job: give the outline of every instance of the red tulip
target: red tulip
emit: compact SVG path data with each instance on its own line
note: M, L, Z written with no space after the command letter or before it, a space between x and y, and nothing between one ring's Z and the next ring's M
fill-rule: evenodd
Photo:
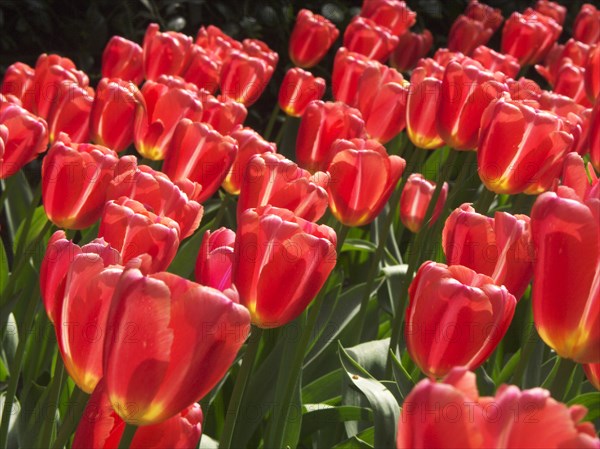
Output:
M441 377L447 374L453 367L462 366L472 369L479 367L491 354L505 334L512 319L516 304L515 297L503 286L498 286L491 278L460 265L448 266L430 261L423 264L419 269L409 288L410 301L407 311L405 334L408 350L416 365L429 377Z
M451 27L448 38L448 50L461 52L466 55L470 55L476 47L487 44L495 30L486 27L482 22L471 18L465 15L459 15Z
M572 189L581 201L584 201L599 193L593 190L600 188L598 185L598 177L588 162L589 177L584 162L581 156L575 152L571 152L565 157L561 179L561 184ZM592 182L590 185L589 178L591 178Z
M166 153L176 127L184 119L190 119L194 121L200 121L202 117L202 104L195 92L177 87L171 87L160 82L147 81L141 90L144 100L136 110L134 130L134 142L137 150L143 157L153 160L161 160L166 157Z
M360 111L365 121L366 133L372 138L382 143L387 143L402 131L405 127L407 98L409 94L409 83L405 81L401 74L394 69L384 66L379 67L371 66L364 71L359 80L357 107Z
M584 80L586 92L589 100L592 102L600 96L600 45L596 45L590 50L585 66Z
M305 8L298 12L295 24L290 37L289 46L289 54L290 58L295 65L304 68L309 68L314 66L320 62L338 36L339 32L335 25L321 15L315 14Z
M241 187L249 160L256 154L269 153L276 153L277 149L276 144L265 140L259 133L250 128L238 128L229 135L238 142L238 151L229 171L221 186L229 193L233 195L239 195Z
M550 85L554 86L560 68L569 60L569 63L579 66L584 66L587 60L588 54L590 50L590 46L571 38L564 44L554 44L544 61L545 66L537 65L535 67L536 71L546 79Z
M347 27L344 34L343 44L349 51L358 53L364 55L368 58L382 62L386 61L391 53L398 43L398 37L393 35L389 29L385 27L377 25L374 21L365 17L355 16Z
M98 236L104 238L111 246L119 251L125 263L138 256L145 254L151 256L144 261L144 271L152 273L166 270L176 254L180 239L180 229L177 222L167 217L157 215L147 210L142 203L122 196L117 200L110 200L105 205L99 227Z
M142 203L149 210L160 217L168 217L176 221L180 228L180 236L182 240L192 234L198 227L203 214L203 206L194 200L196 190L200 191L201 187L189 181L176 185L164 173L156 171L146 165L138 165L135 156L126 156L120 159L115 169L115 175L107 190L107 200L118 200L122 195Z
M234 258L235 232L226 228L222 227L213 232L209 230L205 232L197 258L195 268L195 279L199 284L214 288L218 290L223 291L232 287L232 273Z
M600 172L600 100L596 99L595 105L592 111L589 128L589 144L590 160L597 172Z
M247 106L251 105L257 101L269 82L273 72L273 67L269 65L261 58L250 56L246 53L238 51L230 53L223 63L220 79L220 89L223 95Z
M218 290L197 284L169 273L158 273L146 276L136 269L129 269L124 272L116 287L108 320L112 325L105 340L104 351L104 375L107 395L114 410L126 422L141 425L160 423L176 415L206 395L228 371L250 330L250 317L247 310ZM139 373L144 373L142 383Z
M571 187L562 186L555 192L548 192L538 197L531 212L531 229L537 257L534 267L534 282L532 296L535 325L542 339L562 357L572 359L580 363L600 363L598 348L600 341L600 281L600 185L596 182L596 187L582 200Z
M600 390L600 363L593 364L588 364L582 365L587 378L594 387L598 390Z
M382 27L388 28L393 35L397 36L401 36L407 32L416 22L416 13L409 8L404 1L392 0L366 0L363 3L360 15L370 19L376 24Z
M412 143L419 148L430 149L438 148L444 145L444 142L437 132L436 125L436 117L441 93L442 83L441 79L443 71L443 67L431 59L426 60L421 60L418 67L413 70L410 81L410 90L407 101L406 108L406 124L407 134Z
M119 36L113 36L106 45L102 57L102 78L118 78L124 81L130 81L137 85L141 84L144 78L143 57L143 49L136 43L128 40Z
M325 91L325 79L313 76L310 72L305 71L299 68L293 68L287 71L281 84L278 98L281 109L288 115L298 117L302 116L308 104L312 101L321 99Z
M471 57L483 65L483 67L492 72L500 71L510 78L515 78L520 70L520 67L517 59L510 55L497 52L483 45L476 48L473 52Z
M594 5L586 3L582 5L573 25L573 38L584 43L590 44L599 43L600 41L600 11Z
M530 234L529 217L525 215L513 215L503 212L496 212L495 217L491 218L477 213L470 204L463 204L452 212L446 221L442 234L442 245L448 265L462 265L472 269L476 272L491 277L497 284L506 286L507 290L519 300L529 283L533 273L533 250Z
M545 15L553 18L558 24L563 26L567 11L567 8L555 2L546 0L537 0L536 4L534 9L538 12Z
M509 88L510 97L514 100L519 100L531 105L537 105L540 97L544 91L535 81L522 77L517 80L507 79L506 82Z
M375 140L353 139L351 141L345 140L339 140L334 143L335 155L328 169L332 177L327 189L329 196L329 202L332 213L340 222L348 226L361 226L372 222L382 210L393 192L406 166L404 159L394 155L389 156L383 146Z
M254 155L248 162L241 186L237 209L238 219L246 209L269 205L290 210L297 217L310 221L316 221L320 219L327 209L327 196L326 189L330 180L329 175L322 172L317 172L312 176L308 171L298 167L294 162L279 154L267 152L262 154Z
M399 71L404 72L413 69L417 63L419 59L425 57L432 47L433 41L433 36L429 30L425 29L421 34L408 31L400 35L398 44L390 56L390 65Z
M523 15L515 11L505 23L502 33L502 41L501 43L502 53L510 54L518 59L521 66L537 63L542 60L558 38L562 31L562 27L552 18L536 12L528 8Z
M239 216L235 245L235 259L233 273L233 281L240 293L240 302L249 309L253 324L263 328L272 328L281 326L298 317L314 298L325 282L336 263L336 234L332 229L324 225L318 225L297 217L290 211L270 206L248 209Z
M563 65L558 70L554 87L554 92L571 98L576 102L587 107L591 106L591 104L587 97L585 86L584 74L585 70L584 68L571 64L568 58Z
M333 142L338 139L350 139L361 137L364 133L364 124L359 111L341 102L332 102L312 101L301 118L296 144L296 157L300 166L312 172L326 170L334 155L331 150Z
M140 92L134 83L116 78L111 79L103 78L98 85L90 118L91 140L101 145L107 146L117 152L123 151L134 141L134 126L136 109L141 108L144 101Z
M486 28L491 28L494 32L499 28L503 21L503 17L500 10L489 6L486 4L480 3L476 0L470 0L464 14L468 17L483 23Z
M240 125L245 121L247 114L247 110L244 105L230 98L221 95L217 97L209 96L203 99L203 109L202 122L211 125L215 130L224 135L229 135Z
M143 44L143 53L144 73L146 80L157 80L160 75L181 75L188 65L192 43L192 39L190 37L178 32L159 32L159 24L151 23L147 28Z
M90 397L76 431L72 445L72 449L117 449L125 427L125 423L113 409L106 392L105 380L101 380ZM161 449L165 448L178 449L185 449L197 447L201 436L203 416L200 405L194 403L173 417L161 423L138 428L129 447L133 449Z
M227 35L219 28L213 25L209 25L208 27L201 27L198 31L195 43L206 51L217 61L222 62L232 50L241 50L243 47L241 43Z
M441 88L441 96L438 107L437 118L437 130L439 134L448 145L459 150L476 149L478 141L481 115L490 103L508 91L508 87L504 82L504 76L485 70L476 61L466 58L462 62L452 61L446 66Z
M349 51L346 47L341 47L336 54L333 67L332 78L332 89L333 97L338 101L344 102L350 106L355 106L359 79L367 67L373 66L380 67L377 63L363 55Z
M57 96L59 92L59 87L62 81L73 81L84 89L88 86L89 80L86 74L80 71L76 70L75 64L68 58L64 58L54 54L49 55L43 54L38 57L35 68L35 74L33 82L34 96L34 104L32 112L45 119L49 118L49 113L52 107L57 101Z
M244 39L242 43L242 47L244 52L250 56L259 58L263 60L269 66L274 70L278 62L279 58L278 53L272 50L265 42L258 39Z
M400 202L400 217L403 224L411 231L415 233L419 232L423 225L429 205L436 189L436 184L431 181L427 180L419 173L413 173L408 178L402 192ZM448 193L448 184L444 182L428 225L432 226L438 219L444 207Z
M48 140L48 132L46 122L16 104L9 103L0 99L0 179L5 179L11 176L21 169L24 165L35 159L37 155L46 151Z
M525 193L530 194L540 193L548 189L560 172L562 160L572 145L573 137L565 131L565 125L562 119L554 114L534 108L522 102L503 97L491 103L485 111L481 119L481 127L477 154L479 176L486 187L493 192L505 194Z
M50 220L59 227L70 229L83 229L90 226L99 219L106 200L106 190L113 176L113 172L118 160L116 153L110 149L99 145L72 143L67 135L60 134L43 159L42 168L42 195L45 212Z
M71 81L63 81L59 85L55 101L51 107L48 114L49 138L51 144L61 132L68 135L72 142L81 143L87 143L89 139L90 129L90 116L92 107L94 100L94 91L91 87L84 88Z
M214 59L210 53L199 45L192 45L190 52L190 59L189 64L182 75L185 81L192 83L200 89L204 89L212 94L218 89L222 63L219 59Z
M12 95L20 100L24 108L33 113L34 97L33 93L34 89L34 79L35 71L28 65L20 62L16 62L7 68L0 89L0 94L5 95Z
M223 136L209 125L184 119L177 126L171 142L171 146L163 165L163 170L173 181L181 181L187 179L202 185L202 189L196 201L202 202L209 198L216 192L228 173L235 158L238 148L235 139L228 136Z

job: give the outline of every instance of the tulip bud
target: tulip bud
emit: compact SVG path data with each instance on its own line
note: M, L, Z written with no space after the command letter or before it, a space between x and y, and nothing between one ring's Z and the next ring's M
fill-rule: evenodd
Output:
M34 103L34 81L35 71L28 65L20 62L16 62L7 68L0 89L0 94L5 95L12 95L20 100L24 108L31 112L33 111Z
M209 230L205 232L197 258L195 268L195 279L199 284L214 288L218 290L223 291L232 287L232 270L234 259L235 231L222 227L213 232Z
M218 290L197 284L170 273L158 273L145 276L137 269L127 269L121 277L114 293L108 321L112 323L104 345L104 377L108 398L114 410L124 421L137 425L150 425L168 420L202 398L219 382L229 369L250 330L250 316L246 309ZM140 381L140 369L144 372L144 380Z
M106 200L106 190L113 176L113 171L118 159L116 153L110 149L99 145L72 143L67 135L60 134L44 159L42 165L42 195L45 212L50 220L58 226L67 229L84 229L90 226L99 219Z
M465 15L470 18L480 22L487 28L491 28L494 32L499 28L503 20L502 14L500 9L494 8L486 4L480 3L476 0L470 0L468 5L465 11Z
M582 5L580 10L574 21L573 28L573 38L581 42L589 44L600 43L600 11L592 4L587 3Z
M451 51L457 51L469 56L476 47L487 44L495 30L486 27L482 22L471 18L465 15L459 15L451 27L448 38L448 49Z
M143 50L137 43L130 41L119 36L113 36L106 45L102 57L102 78L118 78L124 81L130 81L137 85L141 84L144 78L143 65Z
M247 116L247 109L243 104L222 95L217 96L219 97L209 96L203 99L203 113L201 122L211 125L215 130L223 135L229 135L240 125L244 122Z
M567 11L566 7L559 4L555 2L546 0L537 0L536 4L534 9L538 12L545 15L553 18L558 24L562 26L566 17L566 13Z
M55 102L51 107L48 114L49 138L51 144L60 133L64 133L68 135L72 142L79 143L87 143L89 139L90 129L90 115L94 99L94 91L91 87L84 88L71 81L62 81L59 86Z
M403 159L396 155L389 156L383 146L375 140L353 139L351 141L345 140L339 140L334 143L334 149L335 155L328 169L332 177L327 189L329 196L329 202L332 213L339 221L348 226L361 226L372 222L382 210L393 192L404 170L406 163ZM369 185L368 189L363 187Z
M491 354L505 334L512 319L516 304L514 296L503 286L498 286L491 278L460 265L448 266L430 261L423 264L419 269L409 288L410 302L407 311L405 334L408 350L411 357L423 372L430 377L441 377L447 374L453 367L462 366L472 369L479 367Z
M279 105L284 112L290 116L299 117L304 113L308 104L312 101L321 99L325 91L325 79L318 77L314 77L311 73L298 68L293 68L288 70L281 84L278 97Z
M406 33L416 22L416 13L409 8L404 1L392 0L368 0L363 2L363 4L360 15L370 19L379 26L388 28L393 35L397 36L401 36Z
M235 259L233 271L233 281L239 291L241 304L249 308L253 324L263 328L272 328L282 326L299 316L314 298L325 282L336 263L336 234L332 229L324 225L318 225L297 217L290 211L269 206L245 210L239 217L235 245Z
M434 182L427 180L419 173L413 173L408 178L402 192L400 202L400 217L403 224L411 231L415 233L419 232L423 225L429 205L436 189L436 185ZM444 207L448 193L448 184L444 182L428 225L431 226L437 221Z
M183 75L185 81L195 84L199 89L203 89L213 94L219 86L219 81L222 64L220 60L214 60L207 51L198 45L193 45L190 54L190 61L188 66Z
M198 31L195 43L206 51L217 61L222 62L232 50L241 50L243 47L241 43L226 34L219 28L213 25L209 25L208 27L200 27Z
M144 72L146 80L157 80L160 75L181 75L187 66L189 59L192 44L192 40L190 37L178 32L159 32L159 24L151 23L147 28L143 44L143 52Z
M429 30L426 29L420 34L407 31L399 36L398 44L390 56L390 64L397 70L403 72L413 69L419 60L425 57L430 50L433 44L433 36Z
M592 106L587 97L584 78L585 68L579 67L572 64L567 58L563 64L557 71L554 89L555 93L567 96L571 98L576 102L586 107Z
M510 55L497 52L485 46L481 45L474 50L472 54L472 59L480 63L485 68L491 72L499 71L506 75L509 78L515 78L520 70L519 64L516 58Z
M269 205L290 210L297 217L314 222L320 219L327 209L327 196L326 189L330 179L328 174L321 172L317 172L312 176L308 171L298 167L293 161L287 159L282 155L269 152L253 156L248 162L241 186L237 209L238 219L246 209Z
M381 62L385 62L398 43L398 37L393 35L388 28L378 25L373 21L365 17L355 16L345 30L343 44L349 51L361 54L371 59Z
M363 55L349 51L346 47L341 47L336 54L332 74L332 89L333 97L338 101L344 102L350 106L355 106L359 79L366 69L371 66L379 67L376 62Z
M290 37L289 46L289 54L290 58L295 65L304 68L309 68L314 66L320 62L338 36L339 32L335 25L325 18L306 9L303 9L298 12L295 24Z
M237 51L230 53L225 60L221 71L220 82L220 89L224 97L231 98L245 106L249 106L257 101L269 82L273 72L273 67L269 66L263 59L250 56L246 53Z

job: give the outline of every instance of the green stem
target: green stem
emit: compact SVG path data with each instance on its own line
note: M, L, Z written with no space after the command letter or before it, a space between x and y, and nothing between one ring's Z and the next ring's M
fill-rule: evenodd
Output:
M22 257L23 250L27 239L33 218L34 213L41 199L42 191L40 183L36 189L33 199L23 226L23 230L19 237L19 241L16 248L15 254L15 258Z
M65 375L65 367L60 355L56 354L56 359L54 373L51 383L47 401L47 406L45 409L44 421L42 427L40 443L40 447L46 448L50 447L50 443L53 427L55 421L56 407L57 409L61 389Z
M495 198L496 194L483 186L483 191L479 198L475 204L476 211L480 213L485 215L488 211Z
M266 128L264 134L264 139L268 141L269 141L270 138L276 121L279 114L279 109L280 111L279 105L280 104L276 103L273 109L271 114Z
M569 386L569 381L574 370L577 365L576 362L569 359L565 359L561 358L559 364L558 369L555 376L549 389L552 397L559 401L563 401L566 392Z
M245 391L249 381L258 351L260 341L263 333L263 329L253 326L245 354L244 353L242 364L232 394L228 408L225 422L219 445L220 449L228 449L232 447L234 433Z
M61 449L65 447L69 439L78 425L86 405L89 398L89 395L81 390L76 386L69 399L68 403L69 407L65 417L58 431L56 439L52 445L52 449Z
M0 186L2 189L2 193L0 196L0 213L1 213L4 207L5 202L8 196L8 189L4 180L0 180Z
M138 428L137 426L127 423L125 427L124 431L121 437L118 448L121 449L129 449L132 441Z

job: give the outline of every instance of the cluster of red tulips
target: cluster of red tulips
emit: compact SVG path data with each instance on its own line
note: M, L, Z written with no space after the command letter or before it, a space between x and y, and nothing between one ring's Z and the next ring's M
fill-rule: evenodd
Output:
M430 31L412 32L417 14L399 0L367 0L346 28L328 81L311 73L339 38L339 29L327 18L304 9L298 13L288 46L292 64L279 87L279 100L263 134L244 125L249 110L271 81L280 56L259 39L235 40L213 25L199 29L196 39L149 24L142 46L115 35L104 48L101 79L95 88L68 57L41 54L34 68L18 61L6 70L0 96L0 173L3 209L13 193L9 178L25 183L25 165L41 157L39 191L16 233L10 273L3 277L1 317L13 316L26 333L35 320L40 295L60 354L46 367L52 379L43 400L56 405L36 444L78 448L193 448L199 444L206 407L218 396L218 447L332 447L348 438L346 447L452 448L600 448L587 408L600 407L600 372L600 158L600 11L590 4L582 5L567 43L559 44L567 11L564 6L545 0L504 20L499 10L473 0L452 25L447 46L426 57L434 43ZM0 445L6 445L24 357L37 349L19 332L19 344L9 369L0 430ZM536 334L543 340L538 362L554 362L542 388L525 389L505 384L480 397L476 380L519 384L525 371L543 371L527 360L535 353ZM243 412L252 405L248 385L255 385L270 368L269 405L249 431L243 430ZM70 419L50 398L69 388L60 371L68 373L85 407L79 420ZM346 424L326 438L293 421L294 405L322 433L319 421ZM326 377L345 385L318 400L304 391ZM509 329L526 337L517 351L508 352ZM28 269L39 277L39 296L27 290ZM361 422L365 400L374 431L348 423ZM534 66L551 90L522 75ZM46 249L39 262L25 249L41 242ZM493 34L502 29L500 52L486 47ZM324 338L318 324L337 323L333 338ZM364 352L384 362L362 364L359 347L371 344ZM326 360L339 349L343 372ZM25 296L33 297L26 311L12 311ZM299 338L286 342L285 331L299 325ZM344 291L359 297L345 316L346 298ZM318 377L314 360L328 368Z

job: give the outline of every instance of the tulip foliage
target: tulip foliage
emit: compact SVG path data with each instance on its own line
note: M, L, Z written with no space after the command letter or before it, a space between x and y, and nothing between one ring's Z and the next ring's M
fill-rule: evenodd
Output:
M378 448L600 448L600 12L595 5L538 0L522 11L511 11L471 0L451 17L445 6L438 12L448 19L448 36L435 36L425 28L432 12L399 0L364 0L360 8L344 10L329 2L319 10L290 8L279 43L260 36L261 26L249 19L243 27L204 24L194 35L174 30L175 22L148 23L137 42L117 35L104 42L97 71L86 74L70 57L44 52L30 65L18 60L5 69L0 95L0 448Z

